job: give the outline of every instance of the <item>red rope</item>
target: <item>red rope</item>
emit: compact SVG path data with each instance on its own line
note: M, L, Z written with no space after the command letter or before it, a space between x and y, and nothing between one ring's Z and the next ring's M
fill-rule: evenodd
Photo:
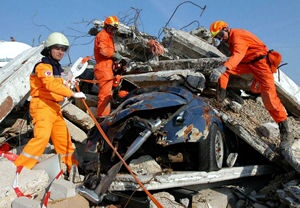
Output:
M151 40L148 40L147 44L150 48L152 53L157 56L159 56L163 54L164 54L165 50L164 52L164 47L157 41L153 39L149 39Z
M149 197L158 208L163 208L163 207L157 200L145 187L142 183L133 172L129 166L123 158L118 152L110 141L109 139L92 113L84 99L82 97L82 101L90 116L94 122L97 128L106 142L111 147L114 152L119 158L130 173L143 190ZM76 89L79 93L80 91L78 84L76 84Z

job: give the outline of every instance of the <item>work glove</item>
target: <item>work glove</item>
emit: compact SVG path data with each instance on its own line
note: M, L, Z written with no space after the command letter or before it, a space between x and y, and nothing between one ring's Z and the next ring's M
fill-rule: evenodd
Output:
M211 82L218 82L219 79L221 75L225 72L227 68L223 65L222 65L218 67L213 69L211 73L209 78Z
M70 82L70 87L71 89L75 88L76 84L79 84L80 80L79 79L75 79L73 78Z
M81 98L86 99L86 95L82 92L74 92L72 95L73 98Z
M119 52L116 52L113 56L114 59L118 61L119 61L123 58L120 54Z
M64 80L63 83L65 86L71 89L75 88L76 84L80 82L80 80L78 79L74 79L74 78L70 80Z

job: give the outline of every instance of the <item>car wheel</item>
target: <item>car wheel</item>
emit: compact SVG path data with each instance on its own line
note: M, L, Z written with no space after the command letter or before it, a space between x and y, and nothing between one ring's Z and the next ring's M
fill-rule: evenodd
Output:
M203 141L199 142L198 166L198 170L205 171L212 171L221 169L223 164L225 149L222 132L221 131L219 127L216 123L212 123L208 136Z

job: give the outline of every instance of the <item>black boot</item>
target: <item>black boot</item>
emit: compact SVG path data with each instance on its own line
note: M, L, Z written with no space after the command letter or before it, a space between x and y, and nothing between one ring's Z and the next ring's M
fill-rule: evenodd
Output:
M216 97L218 102L223 102L226 97L226 89L224 89L220 87L218 87L216 93Z
M290 132L287 119L283 121L278 123L280 134L281 143L280 144L280 149L285 150L291 147L294 141L294 139L291 132Z

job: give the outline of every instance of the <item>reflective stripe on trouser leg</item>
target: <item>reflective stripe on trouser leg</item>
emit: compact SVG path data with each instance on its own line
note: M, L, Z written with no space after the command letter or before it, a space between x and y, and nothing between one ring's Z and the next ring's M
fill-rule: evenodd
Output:
M23 166L29 169L32 169L37 162L39 162L40 157L35 156L27 153L23 151L22 152L14 162L14 163L17 167L19 166Z

